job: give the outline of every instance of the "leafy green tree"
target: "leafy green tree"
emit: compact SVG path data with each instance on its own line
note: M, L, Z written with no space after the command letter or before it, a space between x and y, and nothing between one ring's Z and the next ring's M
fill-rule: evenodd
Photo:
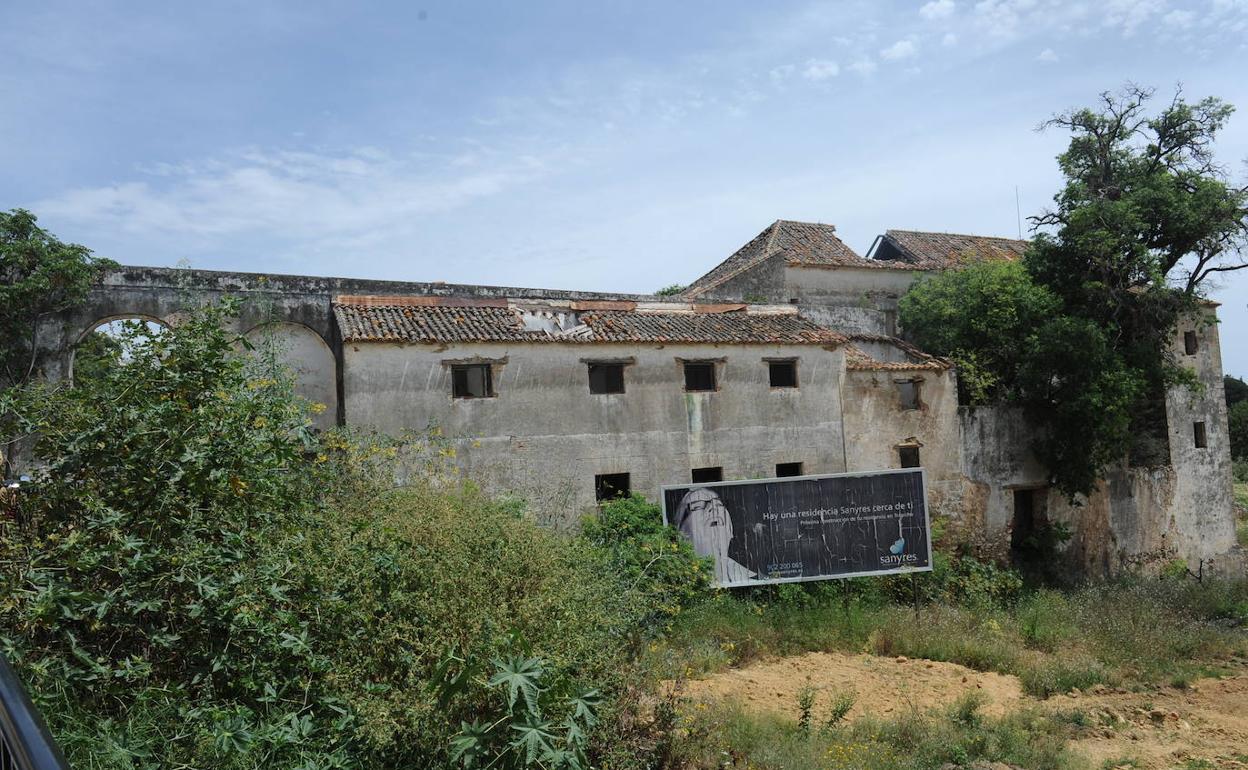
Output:
M1056 208L1032 219L1041 230L1025 257L1029 272L1063 299L1064 312L1089 320L1104 331L1113 348L1137 381L1131 436L1140 437L1130 448L1133 460L1145 465L1165 460L1164 392L1173 385L1199 387L1194 375L1168 353L1179 316L1196 310L1203 285L1210 276L1248 267L1243 248L1248 237L1248 188L1234 187L1213 157L1213 144L1234 108L1213 97L1189 104L1180 92L1154 116L1148 113L1151 90L1128 85L1120 94L1102 94L1099 110L1081 109L1059 114L1045 125L1071 132L1070 146L1057 160L1067 182L1055 198Z
M1038 430L1035 448L1057 487L1070 497L1090 492L1107 466L1126 459L1144 466L1168 460L1164 395L1173 386L1201 387L1195 375L1169 353L1178 318L1199 309L1200 292L1208 277L1248 266L1243 250L1248 232L1248 189L1233 187L1211 155L1214 140L1232 112L1230 106L1211 98L1191 104L1178 95L1153 117L1146 112L1153 91L1130 86L1120 94L1103 94L1100 107L1059 114L1045 125L1070 131L1071 143L1058 160L1066 181L1054 209L1032 219L1040 231L1023 258L1026 276L1016 267L976 263L921 284L902 300L900 321L907 334L932 352L956 359L968 401L1020 404Z
M1232 456L1237 460L1248 460L1248 400L1236 403L1228 412L1228 417L1231 451Z
M1234 407L1237 404L1242 401L1248 400L1248 383L1240 378L1229 375L1224 375L1224 390L1225 400L1228 408Z
M1035 283L1021 264L1009 262L979 262L960 270L945 273L917 285L901 299L900 315L902 326L910 338L927 351L950 358L956 363L964 401L971 404L983 404L1012 398L1015 394L1019 369L1029 356L1023 342L1060 309L1060 300L1046 288Z
M224 308L208 308L166 334L150 334L144 325L128 326L118 341L131 355L125 366L104 367L72 389L43 384L10 390L0 403L36 441L36 454L45 464L22 494L19 520L3 524L0 539L0 647L24 673L71 756L83 757L84 746L105 746L120 764L226 766L247 755L263 764L288 762L304 753L328 758L339 753L332 725L345 714L318 683L331 663L309 644L309 621L301 597L295 545L315 520L316 483L303 457L311 443L310 422L287 381L275 369L234 353L240 340L223 329ZM133 721L119 720L116 704L129 704Z
M1060 315L1039 326L1021 344L1026 356L1017 374L1017 399L1032 425L1042 426L1032 445L1040 461L1046 466L1055 486L1070 498L1091 491L1104 468L1122 459L1130 444L1133 413L1141 386L1140 378L1127 368L1102 330L1088 319Z
M38 347L37 333L40 323L50 315L63 311L81 302L104 270L115 265L111 261L93 257L90 250L80 245L64 243L38 226L34 215L22 208L0 213L0 389L27 381L36 370Z
M1040 282L1058 292L1070 308L1098 322L1152 339L1157 330L1169 332L1167 309L1178 307L1167 288L1176 287L1181 295L1195 295L1212 274L1248 268L1243 249L1248 228L1248 188L1232 186L1213 156L1213 144L1234 108L1212 96L1190 104L1177 91L1171 102L1153 117L1146 112L1154 90L1129 85L1120 94L1102 93L1099 109L1084 108L1056 115L1044 125L1071 133L1070 147L1057 158L1067 183L1055 198L1056 208L1032 219L1042 230L1027 255L1028 266Z
M671 284L657 290L654 295L664 297L678 295L686 289L686 286L679 284Z
M76 346L73 362L73 378L80 383L86 379L94 379L100 377L109 369L122 363L125 352L117 336L97 329L89 334Z

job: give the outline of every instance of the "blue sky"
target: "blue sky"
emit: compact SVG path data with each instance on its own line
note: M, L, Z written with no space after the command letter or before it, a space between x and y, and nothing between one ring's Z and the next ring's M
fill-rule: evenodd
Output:
M123 263L642 292L695 278L777 218L831 222L860 253L887 227L1017 235L1015 187L1024 217L1047 206L1060 181L1053 161L1067 137L1034 129L1045 118L1131 80L1169 92L1180 81L1189 96L1218 95L1244 108L1222 135L1217 154L1239 180L1248 168L1248 0L935 0L920 2L390 2L0 2L0 208L31 207L51 231ZM1235 276L1212 294L1223 303L1223 355L1228 372L1248 376L1248 276Z

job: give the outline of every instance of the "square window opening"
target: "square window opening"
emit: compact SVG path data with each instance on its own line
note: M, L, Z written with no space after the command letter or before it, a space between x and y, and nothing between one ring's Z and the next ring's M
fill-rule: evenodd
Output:
M1186 355L1195 355L1198 350L1198 339L1195 331L1184 331L1184 349Z
M920 409L920 381L904 381L897 383L898 389L900 410L916 410Z
M684 362L685 390L690 392L707 391L716 391L716 379L715 364L711 362Z
M776 478L803 476L804 474L803 462L790 462L788 463L778 463L775 467L775 474Z
M900 446L898 449L899 460L902 468L916 468L921 467L920 452L919 447L913 446Z
M495 395L493 387L491 366L487 364L452 365L452 380L453 398L487 398Z
M616 394L625 392L624 379L624 365L617 363L589 363L588 368L589 389L592 394Z
M711 483L723 481L723 472L722 467L717 466L715 467L694 468L691 472L691 479L693 483Z
M1202 421L1193 422L1194 444L1196 448L1207 448L1207 438L1206 423Z
M596 501L601 502L609 501L621 497L627 497L631 490L629 473L613 473L609 474L598 474L594 477Z
M797 363L794 359L785 361L768 361L770 388L798 388L797 371Z

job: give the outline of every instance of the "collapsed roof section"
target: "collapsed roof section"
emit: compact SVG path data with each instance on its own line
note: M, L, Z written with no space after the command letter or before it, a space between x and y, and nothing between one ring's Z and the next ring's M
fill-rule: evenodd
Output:
M888 335L855 333L848 335L848 343L845 347L847 369L862 371L904 371L925 370L942 371L952 368L953 364L947 359L931 355L903 340Z
M420 296L343 296L335 297L333 309L344 342L406 342L410 343L493 342L643 343L839 345L847 341L845 335L801 317L794 308L786 306L617 301L548 301Z
M1021 259L1029 245L1029 241L999 237L900 230L887 230L871 253L874 262L890 262L896 264L904 264L911 269L928 270L946 270L979 261L1014 261Z

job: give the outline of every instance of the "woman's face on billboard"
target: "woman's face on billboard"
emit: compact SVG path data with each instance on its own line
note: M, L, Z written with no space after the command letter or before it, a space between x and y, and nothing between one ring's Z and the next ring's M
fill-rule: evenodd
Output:
M690 492L685 499L688 512L681 528L692 541L695 552L701 555L721 557L727 557L728 546L733 536L732 524L727 510L722 502L714 492L703 489Z

